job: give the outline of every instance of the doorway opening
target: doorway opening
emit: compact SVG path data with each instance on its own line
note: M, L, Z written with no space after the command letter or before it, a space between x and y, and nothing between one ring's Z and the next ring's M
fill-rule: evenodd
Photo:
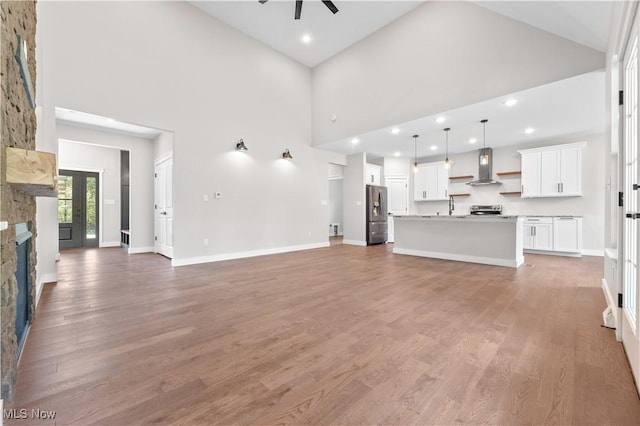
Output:
M99 243L99 211L100 207L99 198L99 173L82 171L60 170L58 178L58 211L59 233L59 249L66 249L88 247L97 247Z

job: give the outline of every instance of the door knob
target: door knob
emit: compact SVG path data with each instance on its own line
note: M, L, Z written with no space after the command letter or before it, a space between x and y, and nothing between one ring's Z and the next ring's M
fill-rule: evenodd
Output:
M168 213L165 211L160 212L161 215L165 215Z

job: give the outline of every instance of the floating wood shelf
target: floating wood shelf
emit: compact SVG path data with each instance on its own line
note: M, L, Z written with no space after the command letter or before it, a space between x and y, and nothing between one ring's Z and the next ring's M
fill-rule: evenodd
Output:
M508 191L506 192L499 192L500 195L521 195L521 191Z
M18 148L6 147L6 182L16 188L30 195L35 196L57 197L56 188L56 181L55 177L57 173L56 158L55 154L46 152L42 152Z
M462 176L451 176L450 175L449 180L464 179L469 179L473 178L473 175L466 175Z
M468 193L454 193L450 194L450 196L457 197L465 196L469 196L472 194Z
M518 175L522 174L521 173L521 171L508 171L504 172L496 172L496 175L501 176Z

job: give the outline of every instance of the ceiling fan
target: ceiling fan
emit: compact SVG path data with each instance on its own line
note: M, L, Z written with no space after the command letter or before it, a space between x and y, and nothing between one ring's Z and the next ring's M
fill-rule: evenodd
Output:
M326 0L322 0L322 3L334 14L338 13L338 9L332 1ZM303 0L296 0L295 11L295 19L298 20L300 19ZM269 0L257 0L259 1L259 3L263 4L267 2Z

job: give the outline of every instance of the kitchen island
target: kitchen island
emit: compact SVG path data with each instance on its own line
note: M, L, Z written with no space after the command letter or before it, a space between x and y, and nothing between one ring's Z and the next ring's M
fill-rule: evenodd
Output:
M478 216L409 215L405 216L394 216L395 239L393 253L400 254L486 264L516 268L524 264L523 247L523 218L516 216Z

